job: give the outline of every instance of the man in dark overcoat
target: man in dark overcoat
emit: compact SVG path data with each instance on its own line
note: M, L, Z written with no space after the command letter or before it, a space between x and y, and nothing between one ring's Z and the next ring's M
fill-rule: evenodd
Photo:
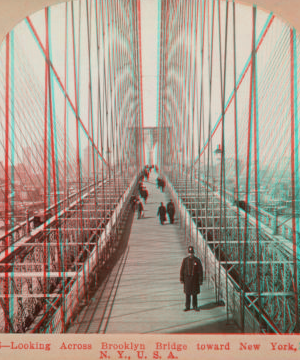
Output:
M147 191L146 187L143 187L141 191L141 196L143 199L145 204L146 204L148 196L148 189Z
M184 291L186 295L186 300L185 307L184 311L189 311L190 309L191 295L192 297L192 303L194 311L199 311L200 309L197 303L197 296L200 292L200 286L203 282L203 268L200 260L194 254L194 248L191 246L189 246L188 249L189 256L183 259L180 271L180 280L184 285Z
M144 210L141 200L138 200L137 204L137 208L138 212L137 219L141 219L141 217L144 217L144 213L143 212Z
M171 198L171 200L168 203L166 209L169 216L170 223L172 224L174 223L175 207L174 203Z
M161 225L164 225L164 223L166 220L166 208L163 203L162 201L161 204L159 208L158 209L157 215L159 216Z
M158 190L161 186L161 178L159 177L158 176L156 180L157 186Z

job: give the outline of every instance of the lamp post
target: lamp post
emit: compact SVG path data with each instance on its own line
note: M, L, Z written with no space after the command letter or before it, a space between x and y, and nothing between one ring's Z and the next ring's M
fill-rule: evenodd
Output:
M112 152L108 146L107 152L106 150L107 156L108 161L107 159L108 167L108 174L110 180L111 177L111 169L110 156L111 152Z
M218 175L218 171L220 176L221 174L220 175L221 170L221 166L220 166L222 159L223 153L223 149L222 149L220 144L219 143L215 151L214 152L214 153L216 157L216 161L217 159L218 163L216 171L216 176ZM213 167L212 172L213 190L215 190L215 172ZM218 186L217 189L218 191ZM219 168L219 172L218 170ZM224 172L224 169L223 170ZM221 179L221 176L220 177Z
M181 177L182 171L182 149L181 147L179 151L178 152L179 157L178 155L179 164L179 178Z

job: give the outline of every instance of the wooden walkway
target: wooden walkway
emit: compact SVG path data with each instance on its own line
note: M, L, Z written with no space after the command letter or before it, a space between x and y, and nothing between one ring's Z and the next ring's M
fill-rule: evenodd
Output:
M116 270L112 270L113 278L107 280L105 291L111 295L106 300L102 300L103 286L99 288L74 325L70 327L68 332L87 333L233 333L240 332L236 326L227 322L226 307L215 305L215 297L214 292L205 281L197 300L200 307L200 312L190 311L184 313L185 299L182 285L179 280L179 273L182 260L187 254L187 248L184 237L184 232L179 226L175 216L175 224L160 225L157 215L157 210L161 200L165 205L169 200L168 194L156 189L156 173L152 172L149 179L145 184L149 192L148 202L144 205L145 211L145 217L138 220L135 214L126 251L116 265Z

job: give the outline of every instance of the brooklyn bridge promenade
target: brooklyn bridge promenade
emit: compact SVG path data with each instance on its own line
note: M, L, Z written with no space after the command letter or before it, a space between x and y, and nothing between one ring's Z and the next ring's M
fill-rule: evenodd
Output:
M182 258L187 256L187 246L184 228L180 228L179 224L178 211L175 215L175 224L171 225L168 220L162 227L156 214L161 201L166 205L170 198L168 190L163 193L156 187L155 180L158 175L152 172L148 181L144 182L149 192L148 202L144 205L145 213L144 218L138 220L135 213L131 229L129 229L129 239L123 256L118 260L105 281L106 289L101 286L91 298L67 332L72 333L234 333L240 331L226 315L226 306L217 306L214 290L205 279L198 300L201 312L190 311L184 313L185 299L182 285L179 280L179 275Z
M167 0L87 0L66 2L19 0L35 6L12 17L3 6L10 8L12 2L0 0L0 25L8 23L0 32L0 228L0 333L236 333L287 334L300 333L300 177L299 135L300 49L299 0L277 1L272 9L269 1ZM180 267L189 245L193 245L204 267L205 279L198 297L200 310L184 312L185 296L179 277ZM141 175L148 165L155 165L156 170L145 183L149 193L144 217L138 220L132 209L132 200L137 192ZM176 205L175 224L160 225L157 213L160 202L167 204L171 197ZM163 194L155 185L158 175L164 179L167 190ZM294 23L284 12L286 8L298 19Z

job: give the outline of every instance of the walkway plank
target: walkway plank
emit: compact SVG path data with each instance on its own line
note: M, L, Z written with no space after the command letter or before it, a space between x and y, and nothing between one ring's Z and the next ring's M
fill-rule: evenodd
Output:
M128 245L129 249L128 257L122 274L107 327L105 333L188 333L195 332L226 333L240 332L234 325L227 325L226 307L215 307L215 298L213 289L209 289L208 284L204 282L198 301L201 309L199 313L194 311L183 312L185 298L182 285L179 281L179 272L182 260L186 255L186 246L183 231L176 222L172 225L167 223L162 227L156 214L159 205L162 200L166 204L169 200L168 195L159 191L154 184L157 174L152 172L148 183L146 180L145 184L149 192L148 202L145 206L145 217L139 220L135 217L132 227Z
M241 332L233 323L228 324L225 307L216 306L214 291L210 288L208 283L204 281L198 301L201 311L184 312L185 298L183 291L183 286L179 281L179 273L182 260L187 254L187 244L185 243L184 230L180 228L175 214L175 224L166 223L162 227L156 214L161 201L166 205L169 200L168 194L157 189L155 183L157 173L152 173L149 180L145 184L149 192L148 202L145 206L145 217L138 220L135 213L129 237L127 252L124 263L119 259L109 276L105 281L105 290L102 284L91 299L89 304L82 310L74 324L68 329L69 333L197 333L232 333ZM122 270L118 272L120 263ZM118 277L116 282L116 273Z

